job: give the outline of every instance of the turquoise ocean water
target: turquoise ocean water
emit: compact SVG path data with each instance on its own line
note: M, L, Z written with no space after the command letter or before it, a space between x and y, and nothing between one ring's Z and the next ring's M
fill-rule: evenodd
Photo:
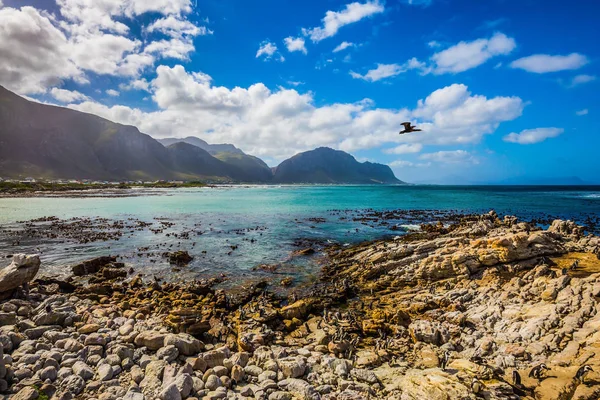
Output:
M478 213L493 209L500 214L510 214L525 218L557 217L574 219L580 222L600 217L600 187L514 187L406 186L239 186L208 188L167 190L143 190L133 197L35 198L0 198L0 254L5 256L17 252L41 252L44 272L64 274L66 265L98 255L110 254L122 256L127 264L144 273L160 275L164 278L191 278L223 272L233 280L262 274L252 270L256 265L281 263L279 274L305 278L314 275L318 268L312 259L289 259L290 252L299 248L293 244L304 239L346 244L400 234L421 222L435 222L435 214L417 215L396 214L382 223L377 212L396 210L433 210ZM140 220L164 229L157 233L149 229L127 230L119 240L100 241L82 244L59 238L38 240L23 238L15 244L15 232L24 228L19 222L54 215L62 219L77 218L106 218L110 221ZM175 272L160 255L161 251L187 249L195 258L189 267ZM139 255L144 252L154 253L149 257Z

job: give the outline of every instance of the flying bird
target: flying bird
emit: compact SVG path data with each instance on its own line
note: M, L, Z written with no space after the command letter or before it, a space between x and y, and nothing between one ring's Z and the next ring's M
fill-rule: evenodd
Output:
M409 122L402 122L404 123L400 124L404 126L404 130L399 132L399 134L403 134L413 132L422 131L421 129L417 129L416 126L411 126L411 123Z

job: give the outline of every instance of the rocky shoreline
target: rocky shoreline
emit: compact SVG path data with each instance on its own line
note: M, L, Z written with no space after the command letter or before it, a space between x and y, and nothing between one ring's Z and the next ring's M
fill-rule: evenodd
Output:
M39 257L15 255L12 264L0 271L0 351L0 393L14 400L71 399L267 399L271 400L312 399L596 399L600 398L600 240L569 221L556 221L546 230L491 213L449 225L426 225L418 232L390 240L328 249L329 257L318 283L303 291L290 291L287 296L270 292L263 281L226 291L215 289L218 278L182 283L163 283L127 273L125 265L108 256L72 267L74 276L64 281L38 277ZM543 363L549 368L537 379L529 376L531 369ZM582 379L574 378L579 368L588 365L593 369ZM514 370L520 375L521 383L514 383Z

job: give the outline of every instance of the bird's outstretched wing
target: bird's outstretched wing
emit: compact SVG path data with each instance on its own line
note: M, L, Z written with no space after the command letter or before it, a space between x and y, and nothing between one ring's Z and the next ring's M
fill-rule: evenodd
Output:
M402 125L406 128L404 129L410 129L411 125L411 123L409 122L404 122L400 124Z

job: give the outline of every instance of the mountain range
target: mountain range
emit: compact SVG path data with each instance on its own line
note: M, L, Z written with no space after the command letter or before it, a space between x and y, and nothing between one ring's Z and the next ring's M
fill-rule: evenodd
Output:
M298 154L272 169L259 158L247 154L231 144L210 144L196 137L156 139L139 131L136 127L115 123L95 115L61 107L30 101L0 86L0 178L85 179L114 181L131 180L198 180L215 182L364 184L369 183L401 184L388 166L369 162L361 163L348 153L327 148L321 148Z

